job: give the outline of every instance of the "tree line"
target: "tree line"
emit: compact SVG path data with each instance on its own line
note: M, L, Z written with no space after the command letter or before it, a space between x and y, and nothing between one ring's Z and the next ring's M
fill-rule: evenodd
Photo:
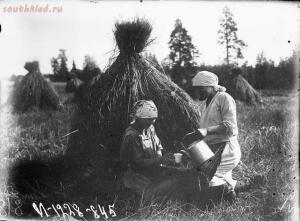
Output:
M178 18L175 23L175 27L171 34L169 43L170 53L168 57L163 61L161 65L167 74L179 85L189 91L192 77L200 70L206 70L211 71L219 75L220 83L223 83L230 79L232 75L241 74L255 89L290 89L296 86L294 65L299 59L295 50L292 56L281 60L278 65L275 65L273 61L265 57L263 52L256 57L256 66L250 66L246 63L239 65L242 61L243 57L243 49L248 46L243 40L239 39L237 34L238 30L237 24L234 20L234 16L226 6L223 10L223 15L220 20L220 24L218 32L219 38L218 43L224 47L224 63L217 65L197 65L195 59L199 56L199 52L193 44L191 37L183 26L181 21Z
M53 74L47 76L49 77L51 81L58 82L64 82L76 77L82 81L86 82L88 81L98 74L101 73L101 70L97 64L94 58L88 55L85 55L83 63L83 67L82 69L78 69L76 65L74 59L73 61L71 71L67 66L67 62L68 60L66 54L66 50L62 49L60 49L57 57L53 57L51 60L51 65Z
M297 60L297 55L295 51L291 57L281 60L277 66L273 61L265 57L263 52L257 56L255 67L250 66L246 63L239 65L243 59L243 49L248 45L238 37L238 28L233 15L228 7L224 7L220 21L218 33L219 38L218 42L224 49L224 60L223 64L213 65L197 65L196 60L199 56L199 52L196 47L192 42L192 38L182 23L180 19L175 20L175 26L170 35L170 41L168 42L170 50L169 56L160 63L154 55L150 53L144 53L144 55L156 68L170 76L172 80L184 89L189 91L192 77L200 70L209 70L219 75L220 83L222 83L229 79L231 75L240 74L256 89L279 89L283 88L287 89L295 87L295 82L294 65ZM69 72L67 65L67 57L64 49L59 49L59 56L51 58L51 63L53 75L49 76L52 81L66 81L75 76L86 82L101 71L94 59L90 56L85 56L83 70L77 69L74 60L72 68Z

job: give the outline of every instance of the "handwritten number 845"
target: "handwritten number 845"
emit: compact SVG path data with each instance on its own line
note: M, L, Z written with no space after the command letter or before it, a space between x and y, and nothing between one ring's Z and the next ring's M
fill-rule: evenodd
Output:
M97 206L98 208L95 208L94 206L90 205L90 209L87 209L87 211L89 210L94 213L94 218L98 219L99 217L100 219L100 215L98 213L98 209L99 209L100 214L106 218L107 219L108 219L108 215L105 210L104 207L99 205ZM116 214L113 208L114 208L114 203L113 205L109 205L109 215L111 215L111 217L116 217Z

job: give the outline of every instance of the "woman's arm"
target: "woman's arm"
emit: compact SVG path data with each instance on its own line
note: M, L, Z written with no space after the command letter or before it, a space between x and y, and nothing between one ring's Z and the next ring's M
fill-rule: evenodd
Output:
M168 159L162 156L158 155L158 157L149 159L150 158L145 158L144 155L143 148L138 136L129 136L124 139L124 142L122 146L123 151L121 152L127 152L127 158L125 162L127 162L127 164L132 164L132 166L140 168L151 168L160 166L160 164L168 164L170 163Z
M225 126L226 130L225 134L229 135L230 136L237 135L238 131L237 122L236 109L236 105L235 101L229 94L225 93L224 93L220 102L222 119L222 124Z
M207 135L219 134L223 134L226 133L226 126L225 128L224 124L219 124L219 125L207 127L206 129L207 133Z
M236 111L236 107L234 99L228 94L225 94L221 97L220 102L220 108L222 120L222 122L218 125L211 126L206 128L202 128L198 129L198 130L206 135L222 134L233 135L237 133Z

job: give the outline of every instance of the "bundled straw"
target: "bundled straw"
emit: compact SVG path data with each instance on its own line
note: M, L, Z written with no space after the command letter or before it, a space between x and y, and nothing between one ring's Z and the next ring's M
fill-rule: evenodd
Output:
M83 82L84 81L82 81L78 78L76 77L71 78L68 82L67 82L65 90L68 93L75 92Z
M81 97L78 102L78 110L72 123L74 129L79 129L79 131L70 141L69 154L76 153L81 157L85 154L88 158L84 159L92 161L92 157L98 162L113 164L113 159L118 162L122 136L131 119L131 114L133 103L141 99L146 99L153 100L158 108L159 113L159 117L155 126L165 148L171 150L175 141L180 139L188 132L199 127L199 114L196 109L192 100L187 93L180 88L165 75L160 72L139 54L149 43L149 39L152 28L150 24L144 20L138 19L132 22L117 23L115 27L116 29L114 33L117 44L120 50L119 54L112 65L101 75L80 93Z
M59 100L58 96L54 90L43 77L39 69L39 64L36 60L32 62L27 62L24 67L24 68L30 72L26 75L25 75L21 82L17 84L13 92L12 100L12 104L15 111L24 112L31 108L35 106L41 108L51 108L56 109L59 105Z
M233 84L236 86L232 89L234 90L233 95L236 99L243 101L250 104L259 103L261 102L261 97L259 93L249 84L247 80L240 75L239 75L234 79Z
M114 33L115 39L121 54L126 57L142 52L144 49L150 42L148 42L152 29L151 25L147 21L139 19L136 20L132 22L118 23L116 24L116 28Z
M262 100L260 95L250 84L241 74L241 70L237 69L233 69L232 72L231 76L225 83L229 93L233 96L233 98L247 103L248 104L262 103Z

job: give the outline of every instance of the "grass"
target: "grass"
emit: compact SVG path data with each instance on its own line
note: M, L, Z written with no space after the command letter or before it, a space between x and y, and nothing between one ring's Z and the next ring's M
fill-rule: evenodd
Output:
M117 218L125 220L250 220L291 220L297 208L294 204L297 200L298 195L296 186L299 180L297 163L298 149L298 125L296 104L298 100L297 94L273 91L264 91L263 106L247 106L237 101L237 108L239 132L239 140L242 150L242 161L233 173L240 178L247 178L255 174L264 174L267 178L267 183L263 188L240 194L237 200L232 204L222 203L209 210L200 210L191 205L181 204L177 202L170 202L164 206L156 205L142 206L137 198L128 194L127 198L118 201L116 210ZM74 108L73 104L69 102L71 95L65 94L63 90L58 90L66 106L63 111L43 112L36 110L25 114L11 115L10 111L1 112L2 119L6 114L10 120L6 122L6 130L1 130L2 146L6 145L7 151L1 152L1 172L11 163L20 159L46 159L52 156L61 156L66 149L68 140L61 137L69 132L71 115ZM0 197L4 198L1 202L7 202L9 198L12 202L16 202L17 196L10 188L2 186L0 190ZM11 207L16 208L16 204Z

